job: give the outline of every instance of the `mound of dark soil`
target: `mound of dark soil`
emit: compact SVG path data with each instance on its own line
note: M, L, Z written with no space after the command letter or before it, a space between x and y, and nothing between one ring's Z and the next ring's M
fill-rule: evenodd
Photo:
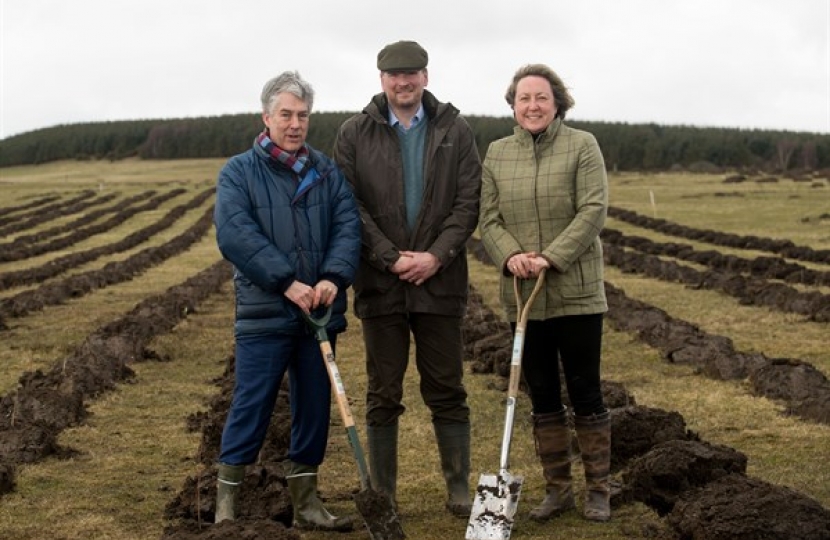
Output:
M815 501L795 491L738 474L731 474L711 482L700 488L683 494L666 519L684 540L826 540L830 538L830 512Z
M224 521L218 524L201 525L193 524L167 528L160 540L256 540L260 539L277 540L301 540L302 536L296 530L286 528L283 524L269 520L241 518L235 521Z
M630 490L633 498L643 502L654 509L661 515L665 515L673 509L678 498L685 492L732 473L745 474L747 459L745 455L731 448L699 441L671 440L656 445L645 455L635 460L625 474L626 488Z

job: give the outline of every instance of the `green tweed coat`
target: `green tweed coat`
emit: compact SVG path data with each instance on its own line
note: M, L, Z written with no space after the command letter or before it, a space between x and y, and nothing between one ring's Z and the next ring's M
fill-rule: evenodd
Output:
M603 277L603 255L599 235L606 219L608 202L608 181L602 154L593 134L568 127L558 117L535 141L530 133L519 126L515 127L513 135L491 142L483 164L479 229L486 252L501 271L500 295L508 320L515 322L517 317L512 275L506 271L507 258L519 252L537 251L553 264L546 274L545 292L537 297L529 314L530 320L540 320L568 315L605 313L607 308ZM526 299L535 284L535 280L522 280L522 296Z

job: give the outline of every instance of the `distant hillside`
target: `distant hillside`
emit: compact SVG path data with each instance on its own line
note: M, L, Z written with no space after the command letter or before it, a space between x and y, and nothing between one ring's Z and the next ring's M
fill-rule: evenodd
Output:
M695 170L752 169L776 172L830 168L830 136L811 133L618 123L569 121L568 125L594 133L601 147L609 170L657 171L678 168ZM246 150L263 127L259 113L195 118L105 122L61 125L16 135L0 141L0 167L42 163L59 160L120 159L131 157L150 159L207 158L227 157ZM337 129L353 112L320 112L313 115L308 140L310 144L328 153L332 147ZM512 132L514 121L508 117L466 116L475 132L479 150L483 157L489 143Z

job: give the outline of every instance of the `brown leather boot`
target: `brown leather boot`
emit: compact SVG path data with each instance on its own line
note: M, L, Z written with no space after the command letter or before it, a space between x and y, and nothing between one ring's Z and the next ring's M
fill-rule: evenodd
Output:
M563 408L559 413L532 414L533 431L536 447L536 451L542 465L544 477L546 481L546 495L542 502L530 512L530 518L537 521L545 521L575 507L572 485L571 466L572 459L571 452L571 432L568 424L567 409Z
M610 509L610 488L609 484L611 444L611 426L610 415L608 411L601 414L596 414L587 417L575 416L575 426L584 468L586 481L586 489L585 504L583 513L585 518L592 521L607 521L611 518Z

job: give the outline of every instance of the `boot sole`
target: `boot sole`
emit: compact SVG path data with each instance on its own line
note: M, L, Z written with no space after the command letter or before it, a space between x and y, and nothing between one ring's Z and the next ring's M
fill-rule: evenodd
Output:
M543 523L560 516L567 512L575 509L576 507L575 502L572 506L561 507L556 509L545 515L534 514L532 510L529 515L530 519L536 522Z
M292 526L298 530L307 531L314 531L337 532L350 532L354 530L354 523L345 524L340 526L333 526L321 525L310 523L300 523L295 521Z

